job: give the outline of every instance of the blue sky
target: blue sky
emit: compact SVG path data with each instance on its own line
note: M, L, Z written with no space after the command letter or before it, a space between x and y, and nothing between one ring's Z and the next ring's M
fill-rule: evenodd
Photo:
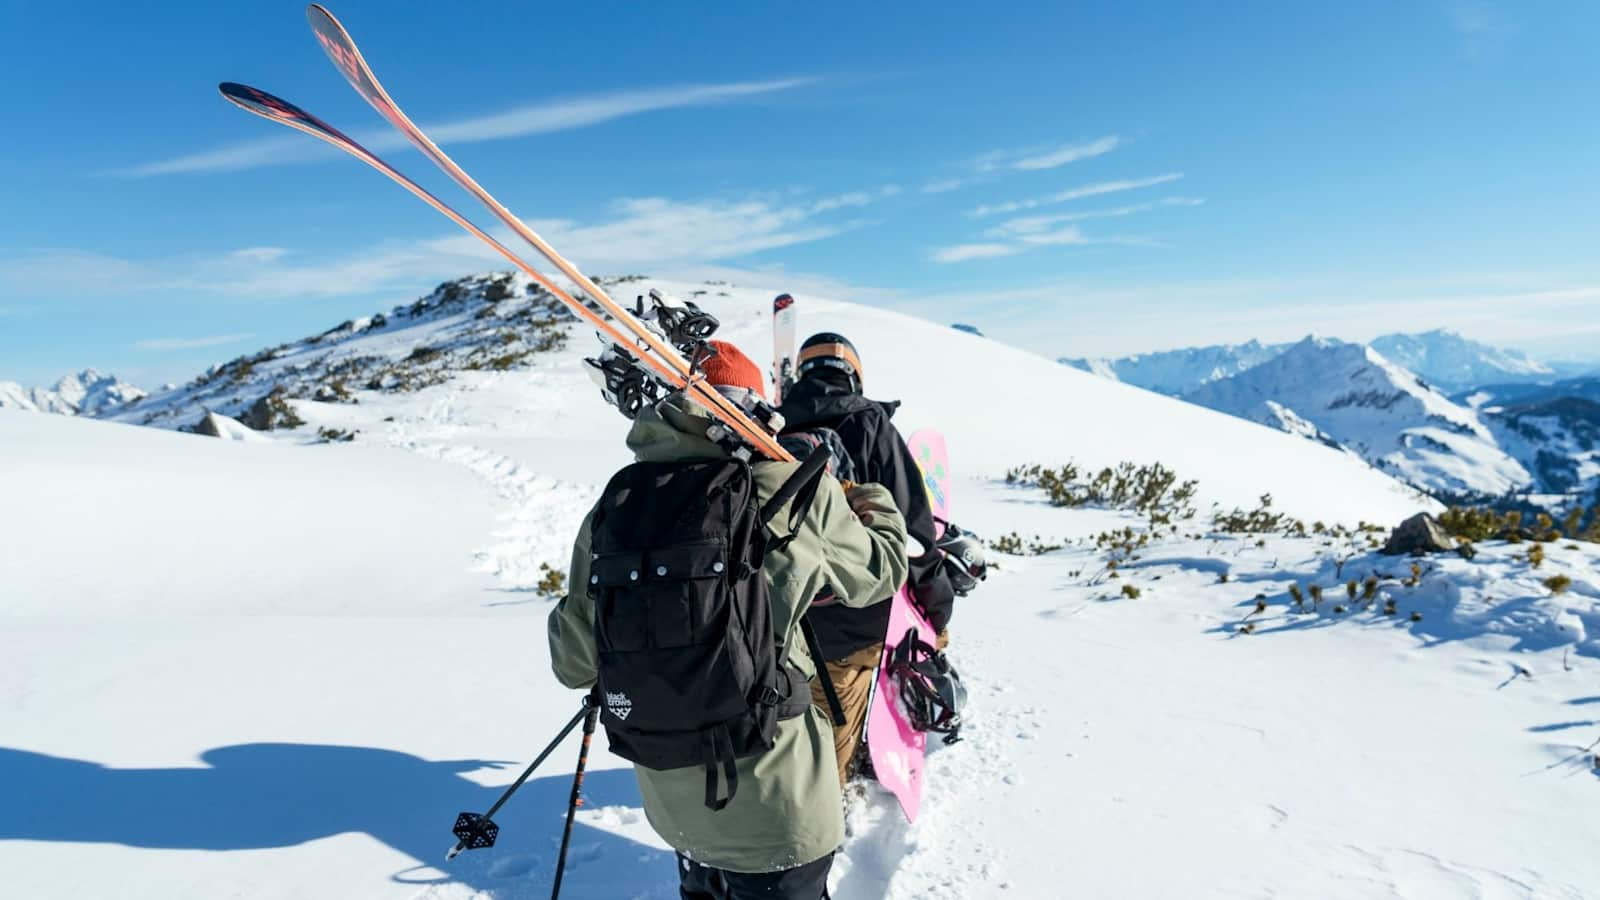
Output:
M589 271L722 277L796 291L814 290L982 327L993 336L1051 355L1108 355L1215 341L1294 338L1312 332L1354 339L1441 326L1553 357L1600 356L1600 117L1595 116L1600 5L1488 2L1026 4L979 12L973 5L788 5L389 3L352 0L333 4L396 99L494 193ZM444 279L497 265L443 219L356 162L231 108L214 93L217 81L236 80L272 91L387 149L386 127L340 79L312 40L299 4L45 4L0 0L0 104L9 120L0 149L0 378L39 383L88 364L150 384L189 377L209 364L416 297ZM480 221L487 219L408 148L384 155Z

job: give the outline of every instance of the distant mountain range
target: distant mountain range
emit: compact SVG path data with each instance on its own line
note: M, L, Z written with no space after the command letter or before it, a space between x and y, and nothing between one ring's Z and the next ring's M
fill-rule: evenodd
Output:
M1390 361L1372 347L1308 337L1273 359L1231 377L1213 381L1183 395L1186 400L1344 448L1409 483L1435 493L1500 494L1529 487L1534 479L1522 463L1505 451L1475 411L1455 403L1414 374Z
M1473 341L1445 328L1414 334L1389 334L1376 338L1369 344L1389 361L1405 368L1446 393L1455 393L1479 386L1549 382L1600 368L1600 363L1549 363L1535 360L1518 351L1503 349ZM1263 344L1254 340L1239 344L1218 345L1138 354L1117 358L1061 358L1061 363L1163 393L1179 396L1212 381L1238 374L1282 354L1295 344Z
M1533 492L1575 495L1580 499L1600 490L1600 374L1563 379L1579 366L1543 363L1517 351L1491 347L1443 329L1416 334L1388 334L1364 345L1313 337L1289 345L1233 344L1140 354L1118 359L1062 359L1063 363L1339 447L1415 486L1441 496L1483 496Z
M1469 340L1452 331L1439 329L1417 334L1389 334L1374 339L1370 345L1388 360L1418 375L1445 391L1457 391L1492 382L1519 382L1556 379L1560 374L1554 366L1532 359L1520 351L1499 348Z
M51 388L26 388L16 382L0 381L0 409L8 408L74 415L101 416L145 397L147 392L112 375L102 374L92 368L78 373L64 376Z
M1183 394L1210 382L1232 376L1277 357L1292 345L1288 344L1263 345L1256 340L1241 344L1219 345L1139 354L1118 358L1061 358L1059 362L1105 377L1174 396Z
M1564 379L1565 368L1438 330L1414 335L1385 335L1368 346L1312 336L1293 344L1244 343L1150 353L1116 359L1071 359L1062 363L1328 444L1434 495L1452 498L1534 493L1561 494L1600 504L1600 373ZM185 385L166 387L154 394L92 369L62 378L50 389L0 382L0 406L215 433L292 427L300 422L289 399L352 404L360 391L410 392L444 382L460 371L513 369L566 343L568 314L555 300L524 279L501 273L452 280L416 302L213 367Z

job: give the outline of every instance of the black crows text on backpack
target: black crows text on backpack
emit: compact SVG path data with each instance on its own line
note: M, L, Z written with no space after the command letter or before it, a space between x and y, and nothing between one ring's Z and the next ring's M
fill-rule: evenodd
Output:
M702 765L706 768L706 806L722 810L737 791L736 759L765 752L774 745L778 720L803 714L812 701L803 675L785 663L788 648L779 646L762 561L779 544L769 539L766 523L792 498L790 524L796 528L811 503L826 457L818 452L759 510L750 465L732 458L667 463L639 462L622 469L610 480L593 515L590 592L594 601L599 680L604 702L601 716L613 753L640 765L660 770ZM718 790L718 770L726 782L726 796Z

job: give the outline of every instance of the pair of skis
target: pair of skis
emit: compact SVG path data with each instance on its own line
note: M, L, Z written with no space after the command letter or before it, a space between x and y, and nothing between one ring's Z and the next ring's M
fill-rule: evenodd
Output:
M786 461L794 458L749 414L705 382L678 350L608 295L484 189L416 126L384 90L346 29L322 6L314 3L307 8L307 18L320 45L349 83L376 111L462 188L479 200L501 222L540 253L599 307L599 312L580 301L461 214L344 133L301 108L261 90L241 84L223 83L218 88L226 99L246 111L310 135L356 157L387 176L496 251L565 304L613 346L628 354L664 385L687 391L745 445L767 458Z

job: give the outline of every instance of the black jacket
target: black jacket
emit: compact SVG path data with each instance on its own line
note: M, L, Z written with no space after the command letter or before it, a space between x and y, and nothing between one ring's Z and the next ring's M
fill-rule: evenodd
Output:
M908 532L926 551L911 561L910 589L935 630L944 630L953 612L954 591L941 566L941 554L935 548L935 521L919 469L905 443L890 420L899 402L877 402L851 390L844 380L825 370L805 377L791 388L781 407L786 431L800 431L823 426L838 432L852 461L858 481L882 484L889 489L906 520ZM839 659L884 640L891 606L887 602L863 608L828 605L816 607L808 614L827 659Z

